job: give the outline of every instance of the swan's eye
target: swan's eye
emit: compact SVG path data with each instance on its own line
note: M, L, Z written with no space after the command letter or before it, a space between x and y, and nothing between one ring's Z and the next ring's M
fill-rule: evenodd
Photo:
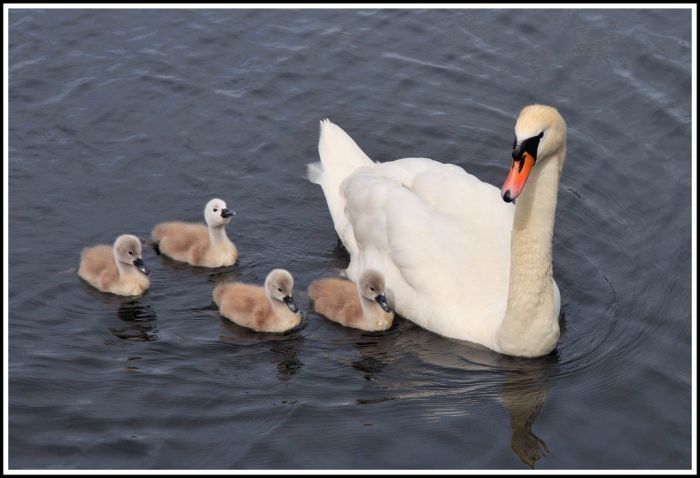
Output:
M277 289L279 290L277 291L282 292L282 289L280 288Z
M213 211L216 212L219 210L216 208L214 208Z
M375 288L374 287L370 287L370 290L374 292L375 290Z
M132 251L128 251L129 256L130 255L133 255Z

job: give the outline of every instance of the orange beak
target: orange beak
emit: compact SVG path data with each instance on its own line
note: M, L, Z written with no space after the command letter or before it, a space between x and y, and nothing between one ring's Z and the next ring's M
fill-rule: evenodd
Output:
M520 195L528 177L535 163L535 159L527 152L524 152L518 161L514 159L509 173L501 189L501 194L504 201L511 202Z

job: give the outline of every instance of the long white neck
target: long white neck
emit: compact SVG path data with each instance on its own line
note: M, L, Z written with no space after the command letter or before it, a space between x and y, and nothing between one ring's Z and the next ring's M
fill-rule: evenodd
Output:
M521 194L517 199L511 239L510 283L505 317L497 336L497 341L502 353L520 356L541 356L551 351L556 345L559 335L558 314L555 310L552 267L552 239L559 181L566 150L565 144L552 157L544 158L536 164Z
M222 225L218 227L208 226L208 232L211 246L217 246L225 243L230 242L226 233L225 226Z

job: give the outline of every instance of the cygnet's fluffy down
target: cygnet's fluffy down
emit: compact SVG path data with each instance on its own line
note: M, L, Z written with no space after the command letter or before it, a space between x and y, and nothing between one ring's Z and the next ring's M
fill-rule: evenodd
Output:
M191 265L214 268L233 265L237 261L238 253L236 247L226 234L225 227L230 221L235 212L227 208L226 203L222 200L216 198L209 201L205 207L204 214L206 225L182 222L173 222L161 223L155 226L152 232L152 239L158 243L158 248L162 254L181 262L185 262Z
M373 270L368 270L363 273L358 285L350 281L337 278L330 278L318 280L312 283L309 288L309 297L314 301L314 310L328 319L344 326L369 331L381 331L389 329L393 322L394 314L385 297L385 282L381 273Z
M147 276L149 272L142 260L142 248L140 239L135 236L126 234L118 237L112 246L104 244L84 249L82 253L78 271L78 275L94 287L101 291L126 296L140 295L149 288L150 282Z
M221 284L215 287L212 294L214 301L219 308L221 315L239 325L261 332L284 332L294 328L301 322L301 315L298 308L293 299L293 289L294 283L292 275L287 270L275 269L268 274L263 287L240 283L229 283Z

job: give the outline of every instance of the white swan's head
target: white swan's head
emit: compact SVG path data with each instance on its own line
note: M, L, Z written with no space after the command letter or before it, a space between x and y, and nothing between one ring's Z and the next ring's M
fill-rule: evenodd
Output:
M113 249L115 260L120 263L135 267L144 274L148 275L150 271L145 265L142 259L142 247L140 239L133 235L125 234L120 236L114 241Z
M529 175L537 163L545 161L561 150L566 141L566 125L562 117L555 108L536 104L527 106L522 109L515 126L515 136L512 154L513 162L508 176L502 187L501 192L504 201L511 202L521 193Z
M235 211L228 209L225 201L215 198L209 201L205 207L204 214L206 224L211 227L221 227L227 224L231 221L231 217L235 215Z
M268 275L265 281L265 289L268 296L272 299L285 303L292 312L296 313L299 309L293 299L293 295L294 281L292 275L287 271L283 269L273 269Z
M386 312L391 312L392 310L385 296L385 282L382 274L375 270L367 270L361 275L358 286L361 296L369 300L376 301L382 308Z

